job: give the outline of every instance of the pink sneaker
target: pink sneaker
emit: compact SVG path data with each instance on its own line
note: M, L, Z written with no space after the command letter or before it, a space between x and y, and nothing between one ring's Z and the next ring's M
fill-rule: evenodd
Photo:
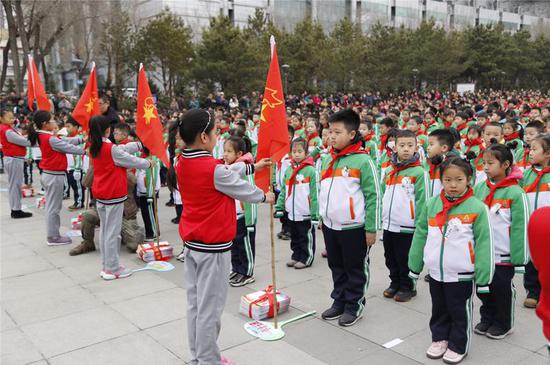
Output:
M119 268L116 272L104 271L100 272L101 277L105 280L113 280L117 279L126 278L132 275L134 271L125 268L123 267L119 267Z
M443 361L448 364L457 364L461 362L464 358L466 356L466 352L465 354L459 354L449 349L448 348L443 357Z
M224 357L221 357L221 360L220 365L236 365L233 362L228 359Z
M428 349L426 353L427 357L433 359L438 359L442 357L443 357L447 350L448 346L448 341L438 341L436 342L432 342L431 346Z

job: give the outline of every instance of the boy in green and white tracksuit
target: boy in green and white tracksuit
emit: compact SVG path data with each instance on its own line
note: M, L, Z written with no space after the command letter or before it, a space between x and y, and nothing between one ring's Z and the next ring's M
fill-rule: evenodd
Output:
M412 245L409 254L410 277L416 281L425 265L430 275L430 292L432 300L432 314L430 322L433 343L445 342L445 347L462 356L468 352L471 337L474 283L478 285L478 292L487 293L495 270L492 230L487 206L473 195L473 191L470 187L457 198L449 198L444 191L428 200L425 208L419 213Z
M292 256L286 266L300 269L311 266L314 260L315 248L315 228L318 224L319 218L317 199L317 172L314 166L313 158L308 157L299 163L294 160L284 173L284 182L277 200L275 217L282 217L285 210L287 214L289 222ZM302 141L301 148L304 158L306 154L307 144L302 138L293 141L293 147L297 141Z
M160 161L157 157L153 157L154 166L153 169L140 169L136 170L137 188L136 186L137 192L138 200L145 228L146 236L146 241L153 241L159 234L155 220L154 209L154 194L158 199L158 195L161 186L160 177ZM155 186L153 186L153 181L155 182ZM145 158L146 156L141 156Z
M489 178L487 180L476 185L474 190L476 197L483 201L488 205L493 237L494 237L495 267L493 279L490 285L490 293L478 295L482 302L480 309L481 319L480 323L476 325L475 332L496 339L503 338L514 326L514 310L516 291L513 282L514 273L524 273L529 258L527 236L527 225L529 217L529 206L526 194L521 187L517 184L500 187ZM505 180L516 180L521 179L521 171L514 166L511 173Z

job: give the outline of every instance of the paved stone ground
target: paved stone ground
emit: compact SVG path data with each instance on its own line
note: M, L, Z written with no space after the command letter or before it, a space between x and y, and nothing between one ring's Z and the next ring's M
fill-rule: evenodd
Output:
M100 260L98 252L72 257L67 254L71 246L47 247L45 240L44 211L31 207L34 217L26 220L10 220L6 191L0 193L1 319L1 364L182 364L190 360L186 339L186 304L182 264L173 259L176 270L165 273L140 272L127 279L105 282L99 278ZM262 205L258 224L256 282L247 287L230 289L222 320L223 325L219 342L224 354L238 365L253 364L271 365L288 364L388 364L443 363L426 359L425 352L430 343L429 321L430 303L427 282L418 282L418 296L412 301L403 305L382 297L382 292L388 282L381 243L371 250L371 282L368 293L365 317L354 326L345 329L332 322L326 322L316 316L285 326L286 338L269 344L253 338L242 329L247 319L238 313L240 295L265 288L270 281L268 208ZM516 277L517 295L515 333L503 340L497 341L474 335L471 351L463 364L548 364L545 341L541 333L541 325L534 312L521 306L524 296L520 277ZM288 318L310 310L322 311L330 305L331 277L326 261L321 258L322 236L318 231L318 249L316 260L311 268L299 271L284 267L290 251L288 241L276 241L278 287L292 297L291 310L280 317ZM162 189L160 201L160 216L162 239L171 242L179 253L181 245L176 226L169 221L175 215L174 209L165 207L168 190ZM137 268L144 264L123 248L121 260L128 268ZM71 201L66 200L62 214L63 232L69 227L70 218L77 215L66 210ZM381 345L397 338L404 341L388 350ZM6 188L6 175L0 175L0 188ZM23 204L32 205L35 199L27 198ZM476 313L480 307L476 298ZM81 241L76 237L74 245Z

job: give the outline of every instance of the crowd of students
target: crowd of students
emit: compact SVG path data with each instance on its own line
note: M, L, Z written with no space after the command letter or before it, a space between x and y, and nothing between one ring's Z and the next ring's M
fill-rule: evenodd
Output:
M275 217L282 221L278 238L291 241L287 266L301 271L314 264L317 228L322 230L327 261L333 277L332 306L320 315L326 320L337 320L340 326L353 326L363 315L369 282L369 249L379 238L383 244L389 284L382 296L403 303L417 296L416 283L423 269L427 270L433 312L429 323L433 341L426 356L457 364L468 354L472 332L498 340L510 334L514 328L515 272L524 274L525 307L535 308L541 292L536 269L530 261L527 239L527 224L534 209L550 205L550 98L538 92L502 93L490 92L474 94L411 93L384 98L368 94L364 97L327 98L308 102L288 102L287 115L290 146L288 155L274 165L273 184L276 197L254 187L254 172L272 165L270 160L255 161L261 111L222 106L171 113L165 119L167 150L173 165L168 170L136 140L131 123L112 124L105 116L91 118L89 135L82 137L78 125L67 115L63 125L48 111L39 111L19 122L11 110L2 110L0 138L8 180L12 219L30 217L30 213L21 211L21 186L32 182L32 162L37 159L46 196L47 238L48 245L70 244L70 239L59 234L59 214L67 185L72 188L75 201L71 209L82 209L85 188L81 180L93 170L91 192L101 229L102 279L109 280L131 276L118 257L129 195L136 197L145 227L144 240L155 240L159 235L154 217L154 199L165 182L170 190L170 204L176 207L175 219L185 247L179 257L184 262L188 291L191 350L194 358L219 359L216 338L228 286L244 286L254 281L255 238L258 202L275 203ZM475 292L482 301L480 322L472 327L472 300ZM92 251L93 237L80 244L77 254ZM220 293L209 303L204 290ZM40 159L29 157L34 148L40 150ZM132 175L137 183L128 184Z

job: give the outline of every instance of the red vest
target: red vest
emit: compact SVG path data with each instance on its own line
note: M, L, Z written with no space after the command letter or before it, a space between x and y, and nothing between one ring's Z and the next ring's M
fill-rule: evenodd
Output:
M114 203L125 201L128 193L126 168L122 167L116 166L111 154L111 151L114 145L109 142L103 142L99 155L91 158L93 169L93 173L92 194L98 201L102 201Z
M230 242L236 237L236 212L234 199L216 190L214 183L214 171L217 165L222 164L221 160L216 160L212 156L186 157L184 152L179 158L176 168L176 173L183 206L183 210L179 226L179 232L183 241L201 242L205 245L213 245Z
M0 143L2 146L4 155L10 157L24 157L26 154L26 147L17 145L12 143L8 141L6 134L8 130L11 130L18 134L19 134L14 128L8 125L2 124L0 127Z
M50 138L60 138L48 133L37 132L39 133L39 137L38 141L42 155L42 159L39 164L40 168L44 170L55 171L66 171L67 167L67 158L65 154L54 150L53 149L50 144Z

